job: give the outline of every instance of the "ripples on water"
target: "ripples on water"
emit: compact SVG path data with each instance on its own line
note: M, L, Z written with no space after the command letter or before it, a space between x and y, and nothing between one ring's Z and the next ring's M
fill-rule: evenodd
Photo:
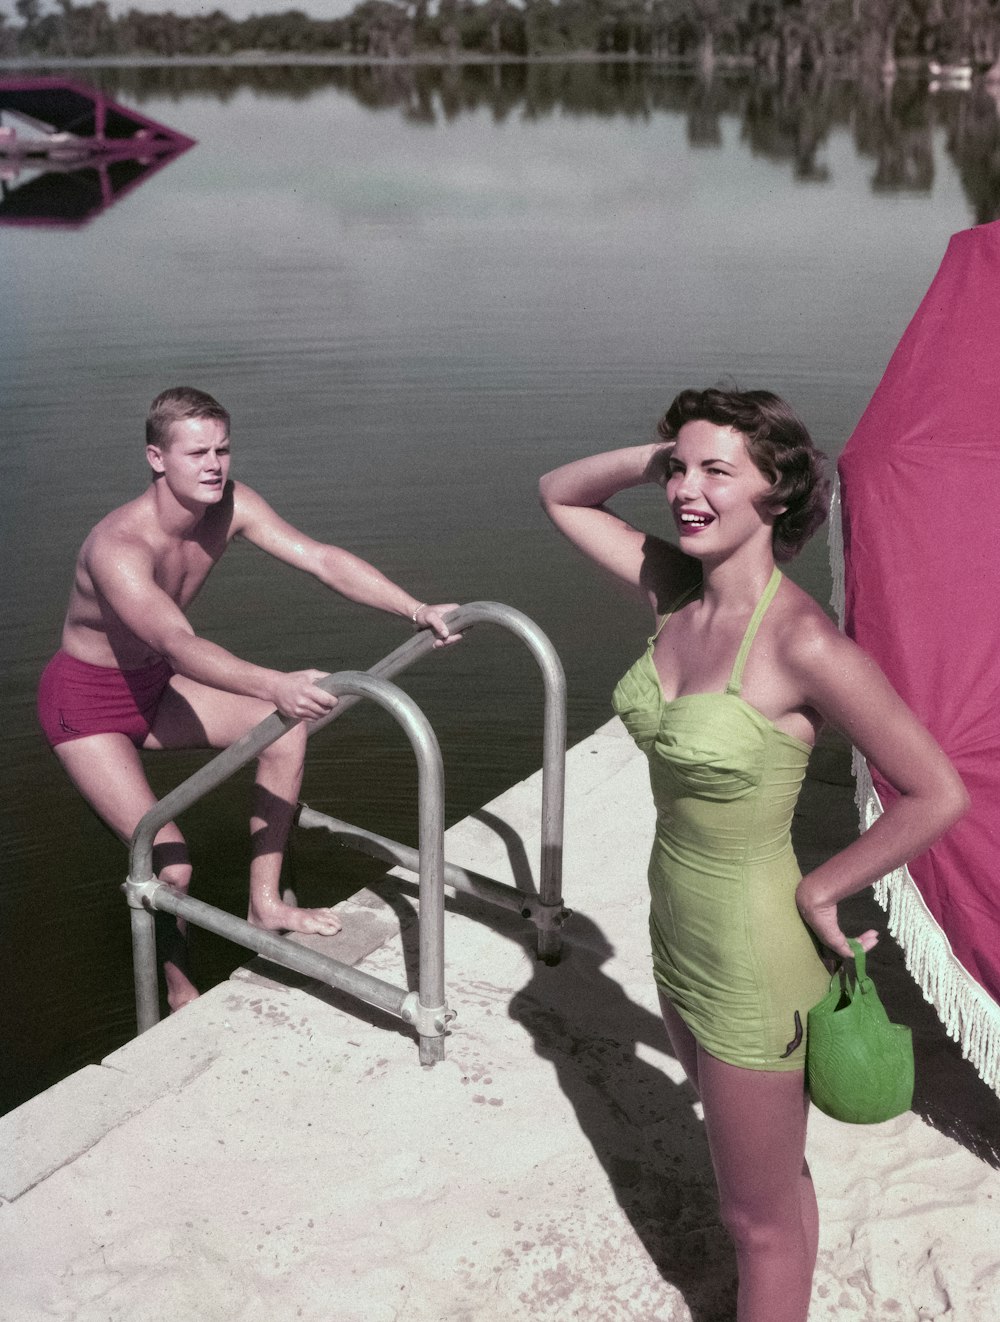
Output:
M234 469L301 527L364 554L423 598L501 599L527 611L551 634L569 673L571 738L578 739L609 717L608 692L645 637L647 621L596 578L548 529L534 499L537 474L583 452L643 440L677 388L728 378L785 392L832 455L840 450L954 231L996 213L989 163L997 113L983 93L945 99L905 86L866 100L846 83L799 92L733 78L704 85L639 65L483 68L86 70L86 76L199 144L82 230L4 229L0 277L4 582L3 961L10 1041L4 1103L10 1106L119 1044L134 1030L123 849L89 816L34 730L33 683L57 639L74 553L92 523L143 486L142 422L149 399L167 384L192 383L217 394L234 412ZM427 661L404 681L433 721L445 751L449 822L466 815L539 764L540 683L517 645L483 629L459 648ZM406 636L398 624L345 604L244 547L234 547L192 613L200 630L266 666L367 666ZM355 711L315 740L304 795L312 804L406 841L415 839L415 775L404 739L379 712ZM202 898L240 910L245 903L247 774L186 818ZM350 891L373 871L308 837L294 844L295 884L307 902ZM240 960L239 951L199 933L195 952L203 982L216 981ZM821 540L792 569L823 600L829 578ZM154 759L151 773L163 791L204 760L179 753ZM621 506L632 518L662 527L656 493L635 492Z

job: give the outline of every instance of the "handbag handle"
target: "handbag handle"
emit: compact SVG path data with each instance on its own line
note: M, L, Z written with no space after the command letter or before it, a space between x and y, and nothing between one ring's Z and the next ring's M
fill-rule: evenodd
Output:
M866 975L866 953L863 947L857 939L848 937L847 941L854 955L855 969L856 977L859 984L864 982Z

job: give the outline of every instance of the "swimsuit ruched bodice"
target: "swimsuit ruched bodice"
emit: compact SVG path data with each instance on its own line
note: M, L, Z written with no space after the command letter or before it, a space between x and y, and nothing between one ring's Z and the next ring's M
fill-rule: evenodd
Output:
M740 695L743 666L763 615L782 581L776 569L748 625L725 692L690 694L666 701L652 655L657 634L614 690L613 707L648 760L657 821L649 872L654 976L701 1044L720 1059L756 1069L802 1068L806 1014L827 988L828 977L793 899L800 876L790 839L791 822L809 758L810 746L780 730Z
M613 706L640 749L650 757L654 766L667 774L677 791L721 803L741 798L757 789L764 775L770 739L777 732L764 716L733 693L702 693L686 695L665 702L653 660L652 644L620 681L613 696Z

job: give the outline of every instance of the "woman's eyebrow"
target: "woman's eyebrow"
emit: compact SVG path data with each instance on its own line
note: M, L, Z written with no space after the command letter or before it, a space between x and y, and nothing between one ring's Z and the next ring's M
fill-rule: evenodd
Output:
M719 464L723 464L731 468L735 468L735 462L724 458L707 458L698 462L697 466L704 468ZM668 465L679 467L688 467L687 463L681 458L672 455L667 458Z

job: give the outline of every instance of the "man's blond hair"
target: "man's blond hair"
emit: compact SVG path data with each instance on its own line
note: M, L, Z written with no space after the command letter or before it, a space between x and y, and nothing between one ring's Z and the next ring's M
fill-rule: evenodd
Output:
M153 400L146 418L146 444L163 449L169 444L169 428L176 422L188 419L215 419L223 424L228 435L230 424L230 416L227 410L207 393L194 388L181 386L166 389Z

